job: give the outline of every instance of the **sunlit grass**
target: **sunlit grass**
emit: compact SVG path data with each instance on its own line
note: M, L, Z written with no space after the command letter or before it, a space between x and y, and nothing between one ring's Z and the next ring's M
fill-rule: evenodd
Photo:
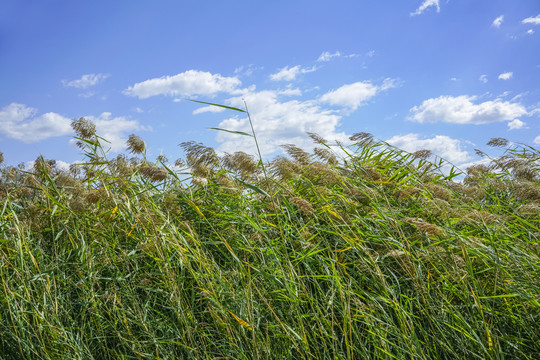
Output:
M489 145L501 148L501 155L486 165L469 169L462 182L455 181L458 170L424 150L410 155L362 132L352 137L353 146L331 144L316 134L309 134L318 147L311 154L293 145L283 146L288 155L266 162L244 153L218 155L214 149L193 141L181 144L186 157L170 163L163 155L154 160L146 158L144 141L133 134L126 145L132 156L107 157L105 140L96 135L94 125L81 118L73 123L84 160L67 171L58 170L54 162L39 157L32 169L3 167L0 185L0 357L7 359L101 359L132 358L165 359L371 359L536 359L540 357L540 152L535 148L494 139Z

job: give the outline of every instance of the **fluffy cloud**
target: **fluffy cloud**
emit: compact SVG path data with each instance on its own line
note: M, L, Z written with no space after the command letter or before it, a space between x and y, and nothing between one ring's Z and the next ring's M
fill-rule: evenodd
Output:
M37 116L37 110L22 104L12 103L0 110L0 133L8 137L22 141L26 143L30 143L40 141L52 137L66 135L72 133L71 125L71 120L55 113L50 112Z
M70 81L66 80L62 80L62 84L66 87L73 87L83 89L93 86L109 77L109 74L103 74L88 74L84 75L79 79Z
M388 143L399 148L409 152L413 152L418 150L425 149L431 150L435 154L456 165L467 161L471 158L469 154L462 149L462 145L460 141L444 135L438 135L432 138L424 139L420 139L418 134L412 133L408 134L395 136L387 140Z
M509 130L514 130L519 129L525 126L526 124L522 121L518 119L515 119L513 120L507 124L509 128Z
M513 72L504 72L506 73L501 73L498 77L498 79L503 80L508 80L512 78L513 76Z
M535 17L530 17L523 20L522 21L523 24L527 24L529 23L535 25L540 25L540 14Z
M8 137L28 143L36 142L53 137L73 134L71 123L72 120L52 112L40 115L37 115L37 110L22 104L13 103L3 108L0 112L0 133ZM86 119L93 121L96 125L96 133L112 143L104 145L110 147L112 151L121 151L125 146L126 134L138 130L148 130L136 121L120 117L111 118L111 113L106 112L97 117L93 116L85 116ZM71 139L72 144L75 141Z
M316 70L316 68L314 67L307 69L302 68L300 67L302 66L298 65L290 68L287 65L276 73L270 75L270 79L273 81L291 81L293 80L300 74L312 72Z
M538 136L534 139L534 143L536 144L540 144L540 135Z
M493 101L488 101L478 104L474 104L475 96L469 96L464 95L456 97L446 96L425 100L420 106L416 106L410 109L411 115L408 119L422 123L429 123L442 122L462 124L484 124L505 121L511 121L520 116L527 114L527 110L519 103L513 103L497 99Z
M334 52L336 53L331 53L327 51L326 51L322 53L317 60L319 62L325 62L329 61L333 58L336 57L340 57L342 54L338 51Z
M380 92L392 88L397 87L397 81L393 79L385 79L381 85L377 86L368 81L360 82L344 85L337 89L326 93L320 97L320 102L346 107L351 110L355 110L360 106L365 104L370 99Z
M437 12L440 12L439 0L425 0L419 7L415 12L410 13L411 16L419 15L423 13L426 9L432 6L435 6L437 10Z
M502 23L504 20L504 15L502 15L498 17L492 22L492 26L497 27L495 28L499 28Z
M488 82L488 78L487 75L484 74L480 76L479 79L481 82L486 83Z
M315 132L330 141L334 140L347 141L347 136L343 133L336 132L341 116L337 115L331 111L318 106L316 101L300 101L296 100L286 101L280 100L278 91L247 92L242 96L229 99L226 104L240 108L244 107L243 98L247 102L261 151L265 156L280 150L279 145L291 143L304 148L313 147L313 142L307 137L306 132ZM217 141L221 144L218 149L225 152L232 152L241 150L252 154L256 154L255 144L251 138L224 132L218 132ZM251 133L250 125L247 116L236 116L221 121L218 128Z
M166 76L159 78L154 78L135 84L123 91L125 95L137 97L141 99L159 95L179 96L191 96L198 95L213 96L220 92L231 93L238 92L238 88L242 82L236 77L224 77L219 74L212 74L208 72L193 70L189 70L173 76Z

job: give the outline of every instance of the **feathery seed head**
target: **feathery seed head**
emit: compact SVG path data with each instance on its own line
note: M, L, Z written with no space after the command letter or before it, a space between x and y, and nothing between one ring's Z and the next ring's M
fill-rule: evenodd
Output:
M295 160L302 165L308 165L310 161L310 157L308 153L296 146L292 144L286 144L280 146Z
M168 178L169 174L168 174L167 170L161 167L158 167L153 164L148 163L144 163L140 168L140 172L142 175L144 177L152 182L157 182L162 181Z
M324 160L329 164L334 165L338 163L337 159L333 152L326 148L322 148L318 147L313 150L316 156L323 160Z
M432 151L427 149L421 149L423 150L418 150L412 153L413 157L419 159L425 159L429 158L432 154Z
M253 173L257 169L257 164L254 159L253 156L241 151L230 154L226 153L222 158L223 165L230 170L239 171L244 176Z
M323 145L327 143L327 140L326 140L317 134L312 132L307 132L308 136L316 143Z
M373 135L369 133L363 132L358 132L360 133L356 133L349 137L350 140L355 142L355 145L362 146L362 147L371 145L374 141Z
M133 154L143 154L145 150L146 146L144 141L140 137L135 135L136 134L131 134L128 139L126 143L128 150Z
M493 147L504 147L508 145L509 143L509 141L507 139L498 137L500 138L491 138L487 145Z
M315 212L313 207L311 203L310 203L304 199L296 197L295 197L291 199L291 202L296 205L296 206L300 211L303 215L309 216L313 215Z
M77 120L73 120L71 123L71 126L75 132L78 137L85 139L89 139L93 137L96 133L96 128L95 124L91 121L82 117Z

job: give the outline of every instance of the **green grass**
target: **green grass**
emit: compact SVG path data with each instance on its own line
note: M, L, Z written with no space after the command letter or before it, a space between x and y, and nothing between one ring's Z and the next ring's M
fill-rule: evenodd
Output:
M455 181L456 169L444 175L440 170L451 165L424 152L409 154L363 133L354 136L354 146L331 145L315 134L309 134L319 146L311 155L292 145L284 146L289 155L264 163L244 153L218 155L213 149L193 142L181 144L187 156L174 167L162 156L152 162L145 157L143 140L133 135L127 143L134 157L123 155L108 160L105 140L95 135L91 123L80 120L73 124L86 161L67 172L57 169L53 162L40 158L32 169L3 167L0 184L0 358L4 359L488 359L540 359L540 205L539 150L495 138L489 145L499 146L502 154L489 164L470 169L462 182Z

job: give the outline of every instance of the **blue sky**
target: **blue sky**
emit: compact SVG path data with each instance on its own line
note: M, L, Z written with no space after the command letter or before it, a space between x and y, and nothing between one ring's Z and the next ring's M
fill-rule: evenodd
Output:
M83 116L96 122L99 134L110 140L111 154L123 151L125 141L132 132L146 140L150 159L162 153L173 160L183 155L178 143L194 139L223 152L255 151L249 138L208 129L216 127L249 132L249 124L243 114L231 111L216 112L211 108L185 100L194 99L242 107L246 100L265 156L270 157L281 151L278 145L292 143L309 149L311 142L305 132L315 132L327 139L344 141L353 133L366 132L409 151L426 148L460 166L477 161L474 148L486 149L485 143L495 136L536 146L540 144L540 4L539 0L412 0L346 1L342 0L248 1L120 1L3 0L0 4L0 149L8 165L34 160L38 155L68 163L83 159L72 139L71 120Z

